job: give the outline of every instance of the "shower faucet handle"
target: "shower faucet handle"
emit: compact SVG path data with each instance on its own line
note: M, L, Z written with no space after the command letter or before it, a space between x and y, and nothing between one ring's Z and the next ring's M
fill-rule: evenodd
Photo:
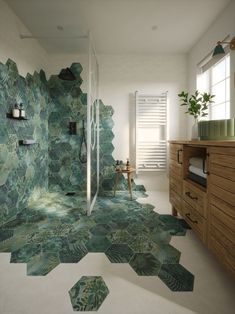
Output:
M72 135L76 135L77 133L77 122L69 122L69 134Z

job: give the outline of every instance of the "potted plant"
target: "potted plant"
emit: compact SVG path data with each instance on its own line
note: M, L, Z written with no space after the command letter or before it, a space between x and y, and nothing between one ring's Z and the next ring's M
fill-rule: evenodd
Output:
M213 98L216 96L206 93L201 93L197 90L194 95L188 96L190 95L186 92L182 91L178 96L180 97L181 105L182 106L186 106L188 110L184 113L188 113L194 117L194 124L192 130L192 139L198 139L198 122L202 116L203 117L204 117L208 115L208 108L209 104L214 103Z

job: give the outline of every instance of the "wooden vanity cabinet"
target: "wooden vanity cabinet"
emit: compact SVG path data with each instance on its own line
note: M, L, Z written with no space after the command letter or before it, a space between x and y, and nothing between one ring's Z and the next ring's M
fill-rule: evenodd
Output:
M208 176L209 198L208 234L208 246L211 252L213 252L226 268L228 268L233 274L235 277L235 147L210 147L209 151L210 157L210 175Z
M235 141L170 141L169 169L170 195L170 201L172 205L172 215L180 214L186 221L201 240L226 268L235 276ZM201 156L206 159L207 183L206 188L188 178L189 158L194 156Z
M178 211L181 215L182 213L182 201L183 179L183 145L179 144L171 144L170 147L170 152L169 156L170 160L169 169L169 178L170 190L169 188L170 194L170 201L172 205L172 209L174 216L175 214L176 216Z

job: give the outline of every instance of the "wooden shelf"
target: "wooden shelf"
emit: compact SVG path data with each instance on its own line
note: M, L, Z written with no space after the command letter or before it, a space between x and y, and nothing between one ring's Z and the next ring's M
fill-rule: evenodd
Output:
M208 191L207 190L207 188L200 184L194 181L189 178L185 178L185 182L186 181L198 188L204 192Z

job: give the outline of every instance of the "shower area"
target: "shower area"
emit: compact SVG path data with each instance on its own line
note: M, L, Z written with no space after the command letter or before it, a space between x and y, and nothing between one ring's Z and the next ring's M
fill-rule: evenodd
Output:
M92 43L90 34L78 40L81 48L86 51L83 64L84 68L77 62L72 63L70 67L64 68L60 71L59 75L52 75L49 79L48 84L48 88L51 100L48 116L48 133L49 153L48 182L50 191L60 191L64 193L68 196L82 196L86 198L87 206L87 214L90 215L98 193L99 187L99 109L100 105L99 96L99 68L95 50ZM85 92L82 91L82 84Z
M66 213L62 207L72 208L79 207L89 216L95 204L98 193L111 192L113 187L114 170L113 166L115 162L112 156L113 148L112 142L114 135L112 131L113 125L113 107L105 105L99 97L99 67L94 47L89 32L87 35L64 38L52 37L36 37L42 43L48 42L59 51L62 46L66 45L67 49L77 53L70 56L63 62L56 60L56 66L48 69L49 73L56 73L47 77L43 69L32 74L28 74L24 77L20 75L17 65L14 61L9 59L5 64L0 62L0 196L1 206L0 215L0 226L24 214L28 208L48 209L56 214L60 212ZM34 40L35 36L20 34L21 41L27 41ZM24 111L24 117L18 116L14 117L12 112L18 108ZM125 179L120 186L125 188Z

